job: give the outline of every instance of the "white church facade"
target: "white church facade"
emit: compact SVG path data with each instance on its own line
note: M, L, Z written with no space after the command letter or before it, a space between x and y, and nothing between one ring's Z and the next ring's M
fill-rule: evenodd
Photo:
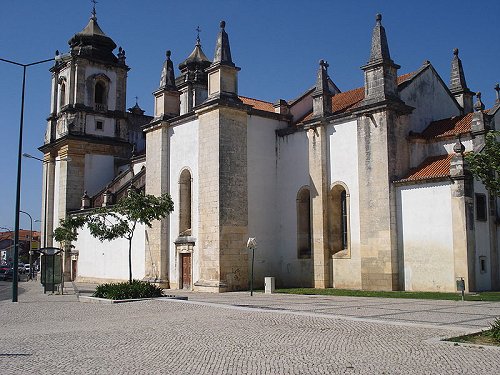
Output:
M61 218L115 203L131 185L153 195L169 193L174 201L174 212L151 227L137 226L133 246L133 278L154 281L167 287L213 292L248 289L251 257L246 247L248 237L256 237L255 282L261 286L265 276L275 276L277 286L379 290L456 291L456 279L464 278L467 291L500 289L500 269L497 201L468 172L463 153L482 150L485 133L500 123L500 100L489 110L468 88L458 50L454 52L449 86L427 60L417 71L400 75L398 65L391 59L385 31L378 14L373 32L370 58L363 67L364 87L342 92L328 74L328 63L320 61L315 85L298 98L271 103L239 95L238 70L232 58L225 23L221 22L213 60L206 58L198 39L191 55L179 65L180 76L174 77L174 67L169 50L161 74L159 87L154 93L154 116L146 116L138 106L125 110L127 67L124 49L114 55L115 44L99 27L94 13L86 27L69 41L71 52L52 68L52 103L44 145L39 148L44 154L43 215L42 235L49 245L54 245L51 234ZM67 278L98 282L128 280L127 241L100 242L83 229L72 250L65 253L64 267ZM70 158L69 162L52 162L61 158Z

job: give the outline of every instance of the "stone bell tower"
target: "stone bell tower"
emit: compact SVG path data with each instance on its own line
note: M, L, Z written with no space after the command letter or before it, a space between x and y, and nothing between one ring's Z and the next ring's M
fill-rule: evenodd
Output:
M116 56L113 52L117 45L98 26L96 13L94 7L89 21L83 30L76 34L69 40L70 52L60 58L50 70L52 74L51 110L48 120L45 136L44 145L39 148L44 154L42 214L43 219L42 232L47 246L53 246L51 233L68 211L80 209L82 196L86 190L91 196L104 187L105 183L115 176L115 161L129 157L131 146L127 139L128 135L126 116L126 86L128 67L125 62L125 51L120 47Z

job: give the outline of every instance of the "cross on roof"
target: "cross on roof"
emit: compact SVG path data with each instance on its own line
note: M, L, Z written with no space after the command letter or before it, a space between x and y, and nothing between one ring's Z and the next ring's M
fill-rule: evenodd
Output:
M95 0L91 0L92 4L93 2L93 7L92 14L95 19L96 16L96 11L95 7L97 3L97 1Z

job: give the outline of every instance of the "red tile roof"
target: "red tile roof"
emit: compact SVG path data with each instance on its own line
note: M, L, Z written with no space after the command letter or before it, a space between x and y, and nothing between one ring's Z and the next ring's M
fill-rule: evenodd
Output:
M415 181L433 179L442 177L446 177L450 176L450 164L453 154L444 154L446 155L433 156L426 159L416 168L412 169L406 177L396 182L400 182Z
M274 107L272 103L267 102L255 99L242 96L239 96L243 103L247 105L253 106L255 109L274 113Z
M332 102L333 114L340 114L345 112L352 108L356 108L359 103L364 99L364 87L360 87L355 89L343 92L337 94L332 97ZM415 75L415 72L411 72L397 77L397 81L398 85L406 81ZM298 119L297 123L304 122L312 118L312 111L301 119Z
M456 136L460 134L470 132L471 128L472 113L467 113L469 114L449 118L431 122L429 125L421 134L425 139L440 138L450 136Z

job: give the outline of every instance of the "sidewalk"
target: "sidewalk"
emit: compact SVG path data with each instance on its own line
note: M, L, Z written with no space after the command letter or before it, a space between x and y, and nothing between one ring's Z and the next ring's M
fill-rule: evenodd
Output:
M289 295L256 293L251 297L247 291L218 294L206 294L167 289L165 293L186 296L189 300L154 299L118 304L80 303L77 295L89 295L96 285L79 283L67 283L63 294L44 294L40 282L23 282L19 284L19 303L12 303L8 298L0 301L2 316L2 339L0 343L0 366L3 372L16 375L34 372L41 375L66 374L260 374L468 374L497 375L500 367L500 348L449 343L440 340L478 330L500 313L500 303L394 299ZM6 292L10 291L11 283L0 283Z
M341 319L406 326L434 327L469 332L488 328L491 322L500 315L500 302L429 300L380 298L275 294L266 294L258 292L251 296L249 292L231 292L218 294L193 292L181 290L174 290L166 289L165 294L188 297L187 303L222 308L261 312L271 312L283 314L334 319ZM49 292L43 294L43 286L37 281L19 282L19 302L76 301L80 295L90 296L98 284L65 282L62 296L59 291L53 294Z

